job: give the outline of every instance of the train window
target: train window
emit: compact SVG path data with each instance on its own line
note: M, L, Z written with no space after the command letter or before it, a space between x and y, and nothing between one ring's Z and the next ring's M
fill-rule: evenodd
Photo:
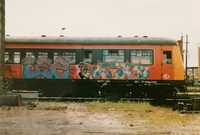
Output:
M41 64L42 63L51 64L52 63L52 59L49 57L48 56L48 52L38 52L38 54L37 58L36 63Z
M26 52L25 54L25 58L29 57L28 58L30 57L35 58L35 56L33 52Z
M124 62L124 50L103 50L103 62Z
M13 62L17 64L20 63L20 52L14 52Z
M136 64L145 64L143 65L148 64L153 64L153 51L148 49L140 49L142 50L138 49L134 49L136 50L131 50L131 54L130 52L131 58L130 56L131 60L131 63Z
M10 57L9 52L5 52L4 55L4 63L10 63Z
M64 52L62 53L54 52L53 56L54 64L59 63L67 63L74 64L76 60L76 53L74 52Z
M22 61L23 64L34 64L35 62L35 56L33 52L26 52L25 55L24 59Z
M65 52L62 54L65 59L67 63L74 64L76 61L76 53L74 52Z
M88 63L92 63L92 51L88 50L86 50L85 52L84 50L83 62Z
M48 52L39 52L38 54L38 58L42 58L40 57L45 58L43 57L48 58Z
M172 51L164 51L163 54L163 63L166 64L172 64Z
M53 63L55 64L58 58L59 55L60 57L59 53L55 52L53 54Z

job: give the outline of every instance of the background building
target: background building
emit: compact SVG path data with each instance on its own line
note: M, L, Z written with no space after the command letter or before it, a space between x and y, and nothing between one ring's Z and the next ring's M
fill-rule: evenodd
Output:
M188 79L191 80L200 80L200 46L198 49L198 66L196 67L189 67L187 68L188 74Z

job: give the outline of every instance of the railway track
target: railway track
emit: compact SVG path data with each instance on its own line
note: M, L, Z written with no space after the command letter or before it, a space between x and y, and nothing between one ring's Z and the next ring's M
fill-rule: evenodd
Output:
M189 113L193 112L198 113L200 112L200 98L169 98L163 99L145 98L104 98L100 97L96 98L90 97L85 98L81 97L44 97L40 97L36 98L22 98L26 101L47 101L52 101L61 102L59 101L66 102L90 102L94 101L105 102L109 101L114 102L122 102L126 101L142 103L143 102L148 102L152 104L152 105L167 106L173 108L173 110L177 110L182 113Z
M169 106L180 111L188 112L195 111L200 111L200 92L191 92L177 93L176 97L172 98L139 98L141 97L135 98L130 97L128 98L110 97L43 97L39 96L39 93L35 91L29 92L31 91L23 91L19 93L17 92L13 92L16 94L20 94L22 98L25 102L28 101L54 101L58 102L61 101L68 102L66 101L73 102L82 102L99 101L101 102L112 101L116 102L125 101L142 102L148 102L154 105Z
M57 101L83 101L81 102L88 101L139 101L137 102L142 101L153 101L156 99L150 98L118 98L110 97L112 98L107 97L109 98L97 97L98 98L90 97L38 97L38 100L43 101L49 101L47 100L54 101L52 100Z

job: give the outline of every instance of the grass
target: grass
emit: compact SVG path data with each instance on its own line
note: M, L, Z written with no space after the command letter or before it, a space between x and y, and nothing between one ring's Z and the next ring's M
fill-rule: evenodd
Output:
M129 121L130 123L134 123L136 117L143 119L149 123L160 124L171 124L176 123L183 124L183 125L191 122L195 117L195 115L191 114L181 114L178 112L174 111L170 108L163 107L159 106L153 106L147 102L138 103L136 102L106 102L102 103L98 102L90 102L86 104L88 108L89 111L94 112L115 112L121 115L122 117L125 121Z
M29 109L46 110L64 110L68 108L68 104L67 104L64 102L35 102L28 104L27 107Z
M159 106L154 106L150 104L147 102L130 102L126 101L120 102L99 102L95 101L97 102L84 102L80 103L74 102L37 102L33 103L33 107L32 105L28 105L28 109L45 110L55 110L59 111L62 110L80 111L78 112L85 111L95 113L116 114L123 120L133 124L136 118L146 121L147 123L160 124L171 124L178 123L184 125L189 123L197 117L197 115L189 114L180 114L179 112L175 111L174 111L170 108L163 107Z
M149 103L145 102L128 102L122 101L124 102L89 102L85 105L87 106L89 111L117 111L144 111L144 112L152 109L152 107Z

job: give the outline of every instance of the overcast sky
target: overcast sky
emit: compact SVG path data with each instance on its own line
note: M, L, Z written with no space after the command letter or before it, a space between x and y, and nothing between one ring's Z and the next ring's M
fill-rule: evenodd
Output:
M144 35L156 37L164 37L176 39L180 38L181 34L188 34L190 42L189 59L189 64L192 66L197 66L197 46L200 46L200 19L199 15L200 11L200 0L6 0L6 33L12 37L19 36L31 36L38 37L43 34L50 36L58 36L63 33L65 36L82 37L87 36L91 37L95 36L106 37L111 37L119 35L126 37L130 37L135 35L144 36ZM67 30L62 30L63 26Z

